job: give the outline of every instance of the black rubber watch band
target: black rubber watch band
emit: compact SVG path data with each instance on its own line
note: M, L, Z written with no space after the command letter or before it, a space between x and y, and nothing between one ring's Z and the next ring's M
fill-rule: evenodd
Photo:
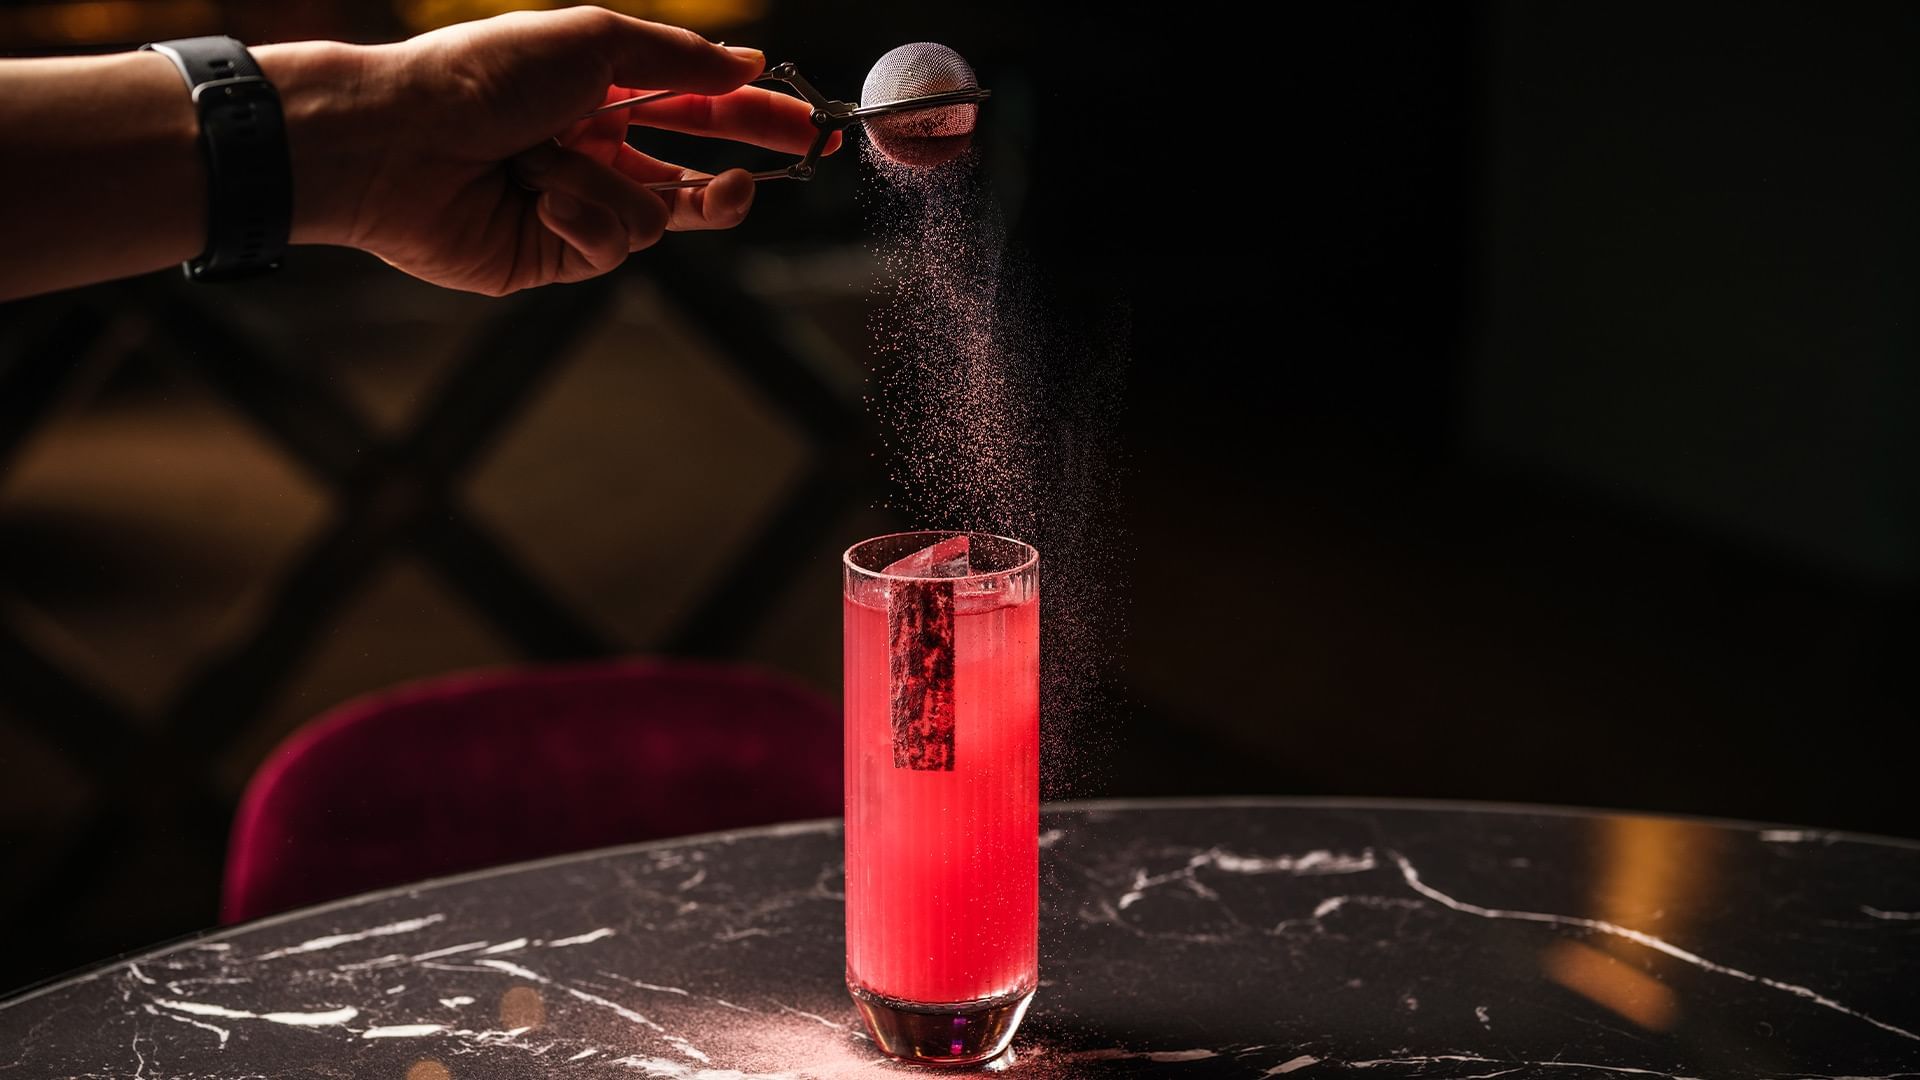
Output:
M277 269L289 241L292 206L292 175L284 119L278 95L240 41L224 36L181 39L144 46L169 58L181 72L196 104L208 174L208 242L201 255L182 264L185 274L194 281L222 281L251 276Z

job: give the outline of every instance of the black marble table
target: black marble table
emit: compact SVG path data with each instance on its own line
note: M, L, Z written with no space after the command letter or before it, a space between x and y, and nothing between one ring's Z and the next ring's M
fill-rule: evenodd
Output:
M987 1068L1047 1080L1083 1076L1646 1077L1920 1076L1920 845L1844 834L1685 820L1463 805L1263 800L1081 804L1050 809L1043 817L1043 984L1012 1054ZM651 1077L678 1080L897 1077L920 1070L877 1061L843 988L840 826L818 822L644 845L528 864L377 894L200 936L0 1001L0 1077L390 1078Z

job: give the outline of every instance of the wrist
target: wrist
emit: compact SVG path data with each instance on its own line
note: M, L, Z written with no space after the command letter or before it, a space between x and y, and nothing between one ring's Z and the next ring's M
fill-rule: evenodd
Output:
M279 95L286 127L293 182L291 243L352 245L358 230L358 212L383 152L383 134L388 128L384 88L373 76L368 47L321 41L258 46L249 50Z

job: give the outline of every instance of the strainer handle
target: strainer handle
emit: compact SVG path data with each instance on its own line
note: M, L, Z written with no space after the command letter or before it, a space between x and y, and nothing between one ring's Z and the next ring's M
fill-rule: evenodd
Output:
M769 69L752 83L780 82L787 85L813 108L810 120L816 128L816 137L804 156L784 168L752 173L755 182L782 179L808 180L812 178L819 158L832 134L852 124L861 113L857 104L837 101L825 97L804 78L792 62L784 62ZM656 91L603 105L584 115L582 119L683 95L682 91ZM712 183L713 176L644 184L648 190L658 191L700 188Z

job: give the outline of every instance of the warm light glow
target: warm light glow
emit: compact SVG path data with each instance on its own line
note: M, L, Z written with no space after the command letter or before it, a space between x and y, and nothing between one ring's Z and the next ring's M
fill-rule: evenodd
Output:
M414 1063L408 1070L405 1076L405 1080L451 1080L451 1074L447 1067L436 1060L426 1059Z
M605 6L640 17L701 30L726 28L740 25L763 17L768 9L765 0L654 0L650 3L640 0L608 0Z
M1542 970L1548 979L1616 1013L1644 1029L1657 1032L1670 1030L1678 1020L1679 1008L1676 994L1656 978L1598 949L1574 941L1561 941L1546 950L1541 957Z
M1596 918L1676 942L1685 942L1688 926L1684 913L1702 908L1714 878L1715 848L1713 838L1694 823L1661 818L1620 816L1599 823L1600 871L1595 883ZM1680 1009L1674 991L1637 966L1646 956L1640 947L1617 938L1597 939L1594 947L1569 943L1542 958L1549 977L1650 1030L1665 1031L1677 1022Z
M761 18L767 10L766 0L601 0L600 6L639 18L682 26L703 32L730 28ZM543 10L574 5L566 0L395 0L395 12L411 30L421 31L518 10Z
M560 5L536 0L395 0L394 8L401 21L412 31L421 32L465 21L484 18L517 10L541 10L553 8Z
M1668 938L1681 928L1674 920L1679 910L1693 905L1703 870L1710 866L1709 852L1699 849L1699 826L1686 822L1660 818L1621 816L1599 822L1600 874L1596 881L1597 918Z
M40 45L68 46L129 43L215 33L222 25L221 15L211 0L78 0L74 2L38 3L0 9L0 43L9 48Z
M507 990L500 998L498 1014L501 1027L508 1030L523 1028L533 1029L541 1027L545 1023L546 1015L543 996L535 989L527 986L517 986Z

